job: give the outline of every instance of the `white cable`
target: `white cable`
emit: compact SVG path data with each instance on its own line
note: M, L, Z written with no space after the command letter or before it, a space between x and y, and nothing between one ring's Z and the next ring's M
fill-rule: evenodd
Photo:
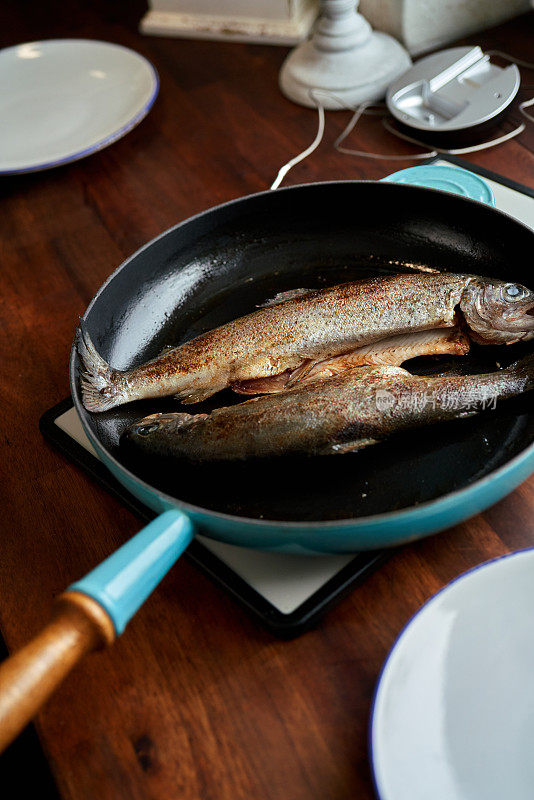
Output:
M280 169L276 178L270 188L272 190L277 189L291 168L314 152L321 142L323 137L325 126L325 120L324 107L320 104L317 105L318 115L318 127L316 136L311 145L284 165Z
M522 123L510 132L494 139L479 144L461 148L450 149L446 149L435 147L435 152L431 155L436 155L437 153L458 155L471 153L486 149L503 143L515 137L525 130L525 124ZM397 130L384 119L382 123L387 130L398 137L403 139L411 143L424 146L424 142L418 140L402 132Z
M316 104L318 115L318 126L316 135L312 143L304 150L281 167L270 189L273 190L278 188L289 171L297 164L313 153L321 143L325 128L325 113L324 108L318 96L321 92L337 102L342 109L355 111L353 116L344 130L334 143L334 147L341 153L386 160L408 160L426 158L437 155L436 151L429 151L421 154L407 155L391 155L352 150L338 146L348 136L355 126L362 114L383 115L386 104L363 103L356 107L347 106L341 98L334 94L325 90L311 89L310 95Z
M439 153L459 155L480 151L506 142L523 132L526 127L524 122L508 133L477 145L462 148L448 149L433 146L433 150L407 155L376 153L348 148L340 146L353 130L363 114L386 116L385 104L366 102L362 103L355 108L346 104L342 99L330 91L321 89L310 89L309 95L316 105L318 113L318 124L317 133L311 145L281 167L275 180L270 188L276 190L292 167L306 158L317 149L323 138L325 127L325 109L318 96L322 94L335 101L342 109L354 112L346 127L336 139L333 146L339 153L367 158L392 161L401 160L416 160L434 157ZM381 122L388 132L412 144L425 147L425 143L394 128L384 117ZM534 64L515 58L497 50L488 50L485 55L496 55L525 68L534 69ZM534 122L534 117L526 112L524 109L534 105L534 98L519 104L519 111L528 120Z
M496 55L517 65L529 69L534 70L534 63L527 62L516 58L497 50L488 50L485 55ZM534 122L534 117L524 111L525 108L534 105L534 98L523 102L519 106L520 113L527 119L532 122Z
M519 109L522 115L530 121L534 123L534 117L526 112L524 109L534 105L534 97L529 100L523 102L519 105Z
M496 55L519 66L529 69L534 70L534 63L521 60L511 56L501 51L495 50L488 50L485 55ZM532 122L534 122L534 117L524 111L525 108L534 105L534 98L523 102L519 106L520 113L527 119Z
M377 153L373 153L369 151L363 151L342 147L340 145L353 129L364 111L358 109L351 119L348 125L339 137L335 140L334 145L335 149L342 154L355 155L367 158L385 160L414 160L430 158L437 155L437 151L435 150L407 155ZM382 118L382 124L386 125L386 120ZM425 146L423 143L416 143Z
M345 128L335 141L333 146L340 153L376 159L399 160L429 158L438 154L434 151L429 151L420 154L404 155L389 155L356 150L341 147L341 142L343 142L352 131L363 114L371 114L383 116L388 113L385 103L377 103L365 102L356 107L353 115ZM329 92L331 98L335 100L344 110L349 108L339 97Z
M534 69L534 63L531 63L518 59L498 50L489 50L485 51L485 55L496 55L519 66L529 69Z

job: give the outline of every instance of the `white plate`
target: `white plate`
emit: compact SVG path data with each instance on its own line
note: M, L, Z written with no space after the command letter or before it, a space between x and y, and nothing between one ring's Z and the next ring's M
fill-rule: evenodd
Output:
M157 95L159 82L156 70L146 59L133 51L115 44L81 39L57 39L23 44L0 50L0 174L11 174L45 169L82 158L110 144L127 133L147 114Z
M461 576L430 600L408 624L392 649L383 669L376 693L371 722L371 752L376 790L380 800L530 800L534 797L534 550L526 550L489 562Z

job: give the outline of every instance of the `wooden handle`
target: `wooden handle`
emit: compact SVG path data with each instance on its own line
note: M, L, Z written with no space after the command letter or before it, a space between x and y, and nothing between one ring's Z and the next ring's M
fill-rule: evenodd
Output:
M107 613L98 603L88 596L76 591L68 591L59 597L55 604L53 619L34 639L0 665L0 752L18 735L77 662L85 653L112 643L116 636L113 624Z

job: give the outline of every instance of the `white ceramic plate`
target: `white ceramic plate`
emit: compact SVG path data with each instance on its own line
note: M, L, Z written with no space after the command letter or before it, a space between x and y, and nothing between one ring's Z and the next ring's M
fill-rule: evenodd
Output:
M107 146L130 131L149 111L157 95L159 82L156 70L145 58L133 51L115 44L81 39L58 39L23 44L0 50L0 174L11 174L45 169L79 159Z
M376 693L371 722L371 753L376 790L380 800L532 800L534 796L534 550L526 550L485 564L461 576L430 600L404 629L385 663Z

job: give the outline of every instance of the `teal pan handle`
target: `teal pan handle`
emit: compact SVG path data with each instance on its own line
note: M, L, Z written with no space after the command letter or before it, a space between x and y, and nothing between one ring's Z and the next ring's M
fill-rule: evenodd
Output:
M121 634L129 621L191 542L193 538L193 525L188 516L177 509L165 511L87 575L70 586L68 591L77 591L89 596L99 603L112 620L117 635Z
M84 578L73 585L57 599L55 613L47 626L22 648L0 664L0 752L16 737L75 665L86 653L112 642L121 634L130 619L191 541L194 531L189 518L178 510L169 510L162 514Z
M381 179L381 182L400 183L441 190L484 203L491 206L495 206L494 194L489 184L478 175L462 168L445 164L426 164L398 171Z

